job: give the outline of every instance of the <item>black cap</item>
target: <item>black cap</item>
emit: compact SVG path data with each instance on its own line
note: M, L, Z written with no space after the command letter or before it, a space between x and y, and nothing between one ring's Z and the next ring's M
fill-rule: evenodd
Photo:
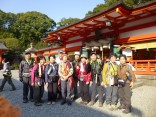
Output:
M25 55L30 54L32 54L28 51L25 51L24 53Z
M94 52L91 52L90 56L94 54L96 55L96 52L92 51Z

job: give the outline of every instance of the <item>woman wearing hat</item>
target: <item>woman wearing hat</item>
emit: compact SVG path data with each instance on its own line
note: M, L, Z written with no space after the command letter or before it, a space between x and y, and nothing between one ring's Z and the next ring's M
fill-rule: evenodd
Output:
M63 105L67 102L68 105L71 105L71 96L70 98L71 94L71 90L70 83L73 73L73 68L72 64L68 61L68 56L67 54L63 54L63 61L59 64L59 68L58 72L61 80L61 85L62 99L61 105Z
M88 104L90 100L89 91L89 84L91 80L91 67L89 62L86 61L88 61L86 55L82 54L81 57L81 61L79 67L78 66L76 70L77 72L79 81L80 93L80 94L82 101L79 103L87 105Z

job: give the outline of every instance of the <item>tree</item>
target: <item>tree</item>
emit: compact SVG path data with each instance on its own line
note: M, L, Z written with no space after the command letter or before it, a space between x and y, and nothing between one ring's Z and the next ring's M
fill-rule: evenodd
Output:
M16 35L14 36L20 40L20 44L25 48L32 42L37 43L35 42L39 42L41 38L45 37L46 33L49 29L53 29L56 25L56 23L46 15L35 11L31 11L33 12L21 13L20 13L16 15L16 19L12 26L12 32Z
M34 48L39 49L47 48L48 46L48 44L42 41L38 42L37 44L35 44Z
M100 4L95 7L92 11L88 11L88 13L86 13L85 17L88 17L96 14L97 13L102 11L108 7L114 4L115 3L116 3L120 0L104 0L104 4ZM124 3L128 6L133 7L131 6L136 6L143 3L151 1L155 1L153 0L123 0Z
M57 26L58 29L62 27L67 26L73 23L80 21L80 19L78 18L67 18L69 19L65 18L62 18L60 22L57 23L58 27Z
M7 38L13 38L14 36L15 35L11 32L10 28L14 20L15 16L15 14L11 13L6 13L0 10L0 39Z
M91 16L97 13L102 11L107 8L107 4L100 4L96 6L93 10L94 11L88 11L88 13L84 16L87 17Z
M15 38L6 38L4 39L0 39L0 41L5 43L6 47L10 50L15 51L19 51L20 49L19 40Z

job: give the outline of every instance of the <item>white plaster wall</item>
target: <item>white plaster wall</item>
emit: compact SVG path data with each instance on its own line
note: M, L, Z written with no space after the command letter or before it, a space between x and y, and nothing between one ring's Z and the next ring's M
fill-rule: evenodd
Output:
M76 42L74 43L66 44L66 48L69 48L77 46L82 46L82 42Z
M153 17L150 17L142 19L135 21L127 23L122 27L120 29L128 28L129 27L138 25L148 23L154 21L156 21L156 16L151 16Z
M156 26L152 26L154 27L150 27L137 30L130 31L128 32L120 33L120 38L127 38L128 37L140 35L154 33L155 32L156 34Z

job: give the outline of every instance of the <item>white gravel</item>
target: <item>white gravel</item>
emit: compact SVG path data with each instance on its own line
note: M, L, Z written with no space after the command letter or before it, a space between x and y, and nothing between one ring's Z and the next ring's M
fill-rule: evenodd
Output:
M126 114L128 115L123 114L121 110L111 111L110 111L107 109L105 103L102 108L99 108L97 103L93 106L92 107L79 104L80 99L78 99L70 106L65 105L63 106L60 105L60 102L57 102L56 105L47 105L46 102L42 105L44 106L36 107L34 106L32 102L25 104L22 103L22 83L18 81L18 72L19 71L15 70L13 72L12 70L13 76L13 81L16 86L17 90L13 92L9 91L12 88L7 84L6 84L3 92L0 92L0 96L3 96L10 100L13 105L19 105L21 109L23 117L156 117L156 87L152 86L144 86L137 88L133 89L132 99L132 103L133 109L131 114ZM44 96L44 100L48 99L47 98L47 94L45 92ZM2 80L2 77L3 79L1 72L0 74L0 84Z

